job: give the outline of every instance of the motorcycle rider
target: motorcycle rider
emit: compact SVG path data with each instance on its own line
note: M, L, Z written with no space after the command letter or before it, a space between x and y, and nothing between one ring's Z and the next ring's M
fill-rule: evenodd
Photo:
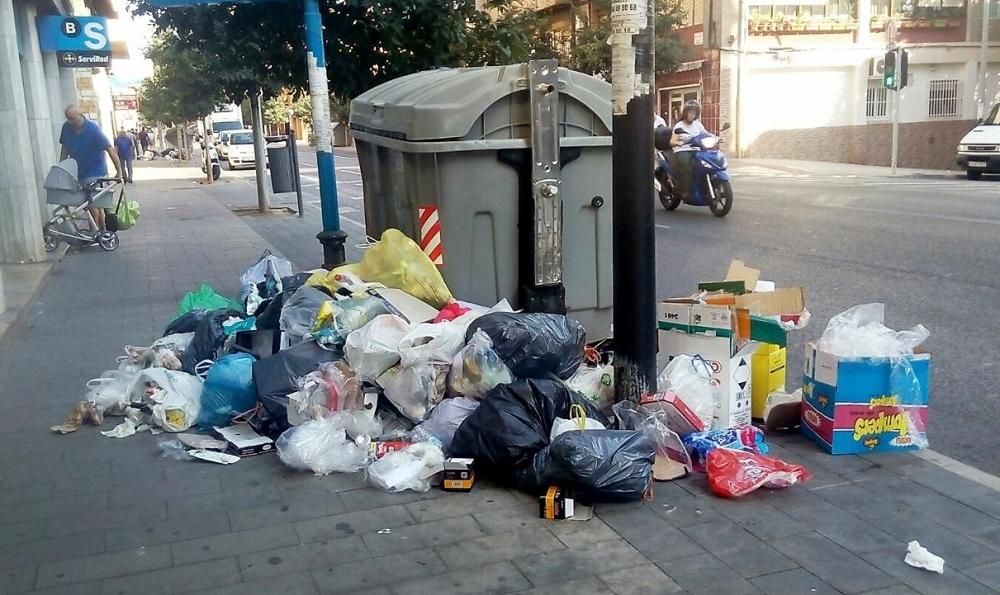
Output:
M680 194L686 196L690 187L691 169L691 162L698 148L689 144L691 139L699 135L708 133L699 119L701 111L699 101L691 100L684 105L680 120L673 125L673 133L670 140L670 144L673 150L670 156L672 165L677 173L677 189Z

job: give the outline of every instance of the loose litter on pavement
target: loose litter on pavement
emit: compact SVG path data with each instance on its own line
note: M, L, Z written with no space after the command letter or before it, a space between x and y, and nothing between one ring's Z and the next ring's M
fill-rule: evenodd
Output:
M944 559L932 553L920 544L916 539L908 543L907 552L903 561L908 565L941 574L944 574Z

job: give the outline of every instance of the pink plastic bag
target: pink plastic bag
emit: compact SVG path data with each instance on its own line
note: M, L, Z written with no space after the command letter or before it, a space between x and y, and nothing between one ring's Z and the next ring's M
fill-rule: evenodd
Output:
M750 452L733 450L725 448L716 448L708 453L707 468L709 487L716 495L726 498L738 498L761 487L774 488L785 488L810 478L811 474L802 466L789 464L777 459Z

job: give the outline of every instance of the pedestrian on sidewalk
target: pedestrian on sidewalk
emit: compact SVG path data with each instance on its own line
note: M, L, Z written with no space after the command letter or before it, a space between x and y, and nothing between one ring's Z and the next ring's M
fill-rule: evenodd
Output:
M105 154L110 157L116 169L116 177L122 177L122 169L117 151L97 124L87 119L78 106L71 104L63 111L66 119L60 134L61 153L60 160L72 157L78 164L78 180L84 188L99 179L109 176ZM112 197L109 192L98 204L92 204L90 210L98 227L97 233L105 230L104 208L112 208Z
M131 136L125 129L121 129L115 140L115 148L125 168L125 183L133 183L133 161L136 155L136 145Z

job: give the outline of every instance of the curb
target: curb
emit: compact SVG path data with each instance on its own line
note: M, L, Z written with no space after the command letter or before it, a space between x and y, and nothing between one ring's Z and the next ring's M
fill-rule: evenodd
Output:
M985 472L947 456L933 450L927 449L912 452L914 456L938 466L945 470L998 492L1000 492L1000 477Z
M41 278L21 305L15 309L17 310L0 313L0 317L8 315L12 315L9 320L0 321L0 346L2 346L5 339L10 330L24 320L43 288L47 285L54 267L65 258L69 248L69 244L61 243L59 247L50 255L45 264L48 265Z

